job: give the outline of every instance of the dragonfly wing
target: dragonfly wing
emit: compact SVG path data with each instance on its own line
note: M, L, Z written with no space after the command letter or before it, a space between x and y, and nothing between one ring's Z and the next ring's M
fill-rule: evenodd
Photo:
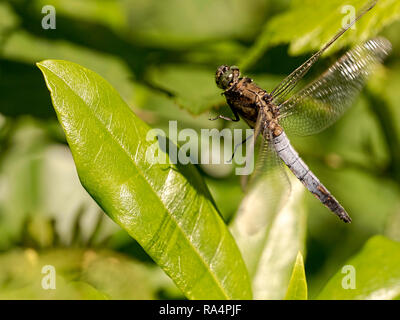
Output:
M290 183L283 164L276 152L268 130L264 130L263 137L254 171L246 187L246 193L239 209L237 217L241 232L248 235L258 234L258 232L265 232L266 228L283 206L290 194Z
M275 88L271 91L272 101L274 104L279 105L286 100L290 92L294 89L298 82L302 79L312 66L327 49L341 36L359 20L363 15L374 7L377 1L378 0L373 0L369 2L362 8L354 19L345 27L339 30L335 35L329 42L325 44L323 48L318 51L299 67L296 69L288 76Z
M343 56L322 75L288 100L279 106L280 115L280 123L288 132L300 135L308 135L320 132L335 122L346 110L351 105L375 67L388 55L391 49L391 45L389 41L384 38L376 38L368 41L362 45L357 46L348 52Z
M261 133L264 129L264 114L262 106L261 106L259 110L255 124L252 138L251 143L250 143L246 152L246 163L254 163L254 157L257 140ZM245 190L248 184L249 180L249 176L252 172L253 168L252 166L247 173L241 176L241 187Z

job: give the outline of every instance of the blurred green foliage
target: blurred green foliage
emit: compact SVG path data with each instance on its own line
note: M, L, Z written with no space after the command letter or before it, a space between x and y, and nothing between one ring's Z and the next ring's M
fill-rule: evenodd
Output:
M0 260L0 299L154 299L157 293L165 289L166 276L160 273L155 267L136 262L117 253L103 250L99 251L91 249L53 249L39 252L29 249L16 249L1 255ZM49 273L42 267L52 265L56 271L56 290L43 290L40 279Z
M358 9L365 1L261 0L190 0L143 1L135 0L57 0L2 0L0 4L0 231L1 268L0 298L27 297L47 298L34 290L35 277L25 279L13 269L19 264L23 270L26 249L35 251L39 262L48 251L74 247L82 252L102 248L127 255L123 273L132 272L132 283L138 278L154 279L141 296L122 288L87 280L80 269L75 276L61 275L67 281L75 281L79 284L72 288L67 283L64 297L123 298L174 298L183 296L166 277L151 277L146 270L159 270L139 245L107 218L79 184L74 165L62 131L56 120L48 92L35 62L46 59L64 59L78 63L98 73L113 85L139 117L151 126L163 129L168 128L168 120L178 120L178 128L245 128L244 124L230 124L208 121L209 112L226 112L219 91L214 84L213 73L220 64L235 64L246 68L255 81L269 90L335 33L341 22L340 4L354 4ZM316 298L329 279L374 235L382 235L400 242L400 21L399 1L393 0L380 0L375 8L360 21L355 31L351 31L330 50L312 70L305 80L310 80L329 66L349 46L379 33L392 41L393 51L382 68L378 70L354 106L333 126L320 134L309 137L292 137L293 144L314 172L349 212L353 219L351 226L343 224L309 194L305 193L301 206L306 211L307 221L303 252L301 242L296 242L296 254L300 249L304 254L309 298ZM223 217L230 222L242 199L239 180L230 167L208 165L199 167ZM41 26L41 7L46 4L53 4L57 11L57 29L44 31ZM383 250L388 247L394 258L399 247L373 238L355 259L362 259L372 245ZM64 258L78 264L83 258L61 254L53 260L65 264ZM281 281L288 283L295 257L291 255L291 264ZM333 277L327 288L335 285ZM110 271L99 268L99 273Z
M360 252L356 256L349 260L343 268L335 274L322 291L317 299L369 299L398 299L400 296L400 271L399 267L400 261L400 244L381 236L375 236L368 241ZM347 287L354 285L351 291ZM352 284L350 276L354 277ZM343 277L345 273L348 277ZM353 269L348 268L349 266Z

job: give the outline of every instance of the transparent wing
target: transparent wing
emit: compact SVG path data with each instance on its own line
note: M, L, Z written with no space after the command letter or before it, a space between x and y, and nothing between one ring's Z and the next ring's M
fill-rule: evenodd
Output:
M316 80L303 89L288 100L280 105L280 123L288 132L300 135L307 135L319 132L331 125L341 116L352 103L364 85L369 76L377 64L381 63L391 50L391 45L389 41L383 38L372 39L348 52Z
M246 193L241 203L236 220L241 232L248 235L254 235L260 232L265 232L270 223L283 206L290 194L290 184L283 164L276 152L273 143L269 143L270 137L269 132L265 131L263 137L254 171L250 178L249 182L246 187Z
M302 79L312 66L319 58L331 45L360 19L363 15L374 7L377 1L378 0L368 1L367 5L362 8L354 19L345 27L339 30L337 34L321 49L307 60L306 62L296 69L288 76L275 88L271 91L272 101L274 104L279 105L284 101L285 101L288 95L294 88L301 79Z

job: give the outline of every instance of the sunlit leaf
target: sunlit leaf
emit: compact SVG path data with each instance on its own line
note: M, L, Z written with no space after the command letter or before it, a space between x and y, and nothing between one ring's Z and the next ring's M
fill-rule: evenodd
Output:
M169 164L169 157L156 141L147 141L146 137L150 129L144 122L137 118L112 87L97 74L76 64L64 61L48 60L38 64L44 75L60 122L65 132L77 169L82 184L108 215L132 236L175 282L188 298L197 299L251 298L250 286L246 269L237 246L213 204L203 180L193 166L180 166ZM150 147L155 147L158 154L165 155L165 164L156 163L150 164L146 154Z
M240 248L252 278L253 294L255 299L284 299L290 279L294 262L299 251L303 251L305 246L306 216L302 199L305 190L303 185L297 180L292 178L292 191L291 198L278 214L269 213L270 209L266 206L264 210L267 216L263 222L263 226L257 233L250 235L243 229L243 224L249 223L243 220L247 216L235 217L232 223L232 231L237 242ZM254 218L252 222L256 225L261 222Z
M368 241L360 252L350 259L344 265L329 281L317 298L320 299L343 299L347 300L360 299L395 299L400 296L400 243L388 239L382 236L375 236Z
M290 280L288 289L285 298L287 300L307 300L307 285L305 273L303 257L300 251L296 259L293 269L292 275Z

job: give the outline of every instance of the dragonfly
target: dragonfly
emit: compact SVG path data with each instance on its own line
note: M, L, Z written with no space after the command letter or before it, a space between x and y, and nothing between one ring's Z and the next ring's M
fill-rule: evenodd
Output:
M352 104L376 66L382 63L391 50L391 43L383 37L376 37L356 46L346 53L320 76L293 95L289 95L303 77L327 49L371 9L376 5L376 0L363 7L352 21L336 33L333 38L281 82L269 93L255 84L251 78L241 76L239 67L223 65L217 69L215 78L217 86L222 90L228 104L233 112L234 118L230 118L222 115L210 120L222 119L230 121L238 121L242 118L254 130L253 139L254 144L258 136L262 136L260 151L254 171L249 181L249 186L256 185L259 180L273 176L269 172L275 171L273 167L283 167L282 162L286 165L295 176L317 199L344 222L348 223L352 221L349 215L343 207L304 162L291 144L286 132L302 135L308 135L318 133L336 122ZM281 170L279 175L281 180L287 178L285 170Z

